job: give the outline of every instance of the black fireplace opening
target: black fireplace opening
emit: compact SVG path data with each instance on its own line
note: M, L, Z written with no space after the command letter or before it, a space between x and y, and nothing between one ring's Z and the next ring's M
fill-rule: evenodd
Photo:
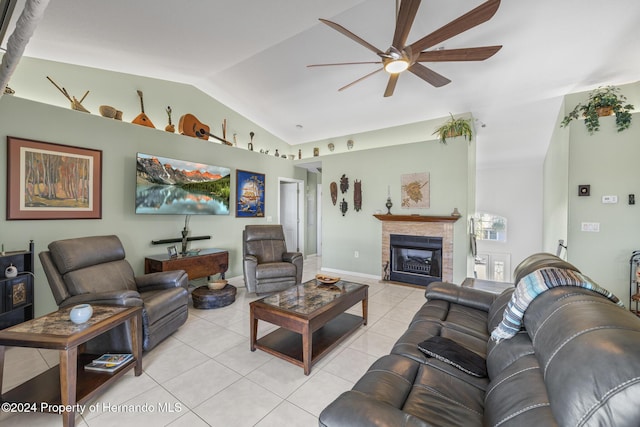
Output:
M438 237L405 235L390 234L390 271L389 280L424 286L434 281L442 281L442 238Z

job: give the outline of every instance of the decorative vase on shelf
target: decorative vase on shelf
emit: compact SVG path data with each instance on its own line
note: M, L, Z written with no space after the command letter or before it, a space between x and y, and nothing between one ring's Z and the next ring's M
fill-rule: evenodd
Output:
M12 278L17 277L18 273L18 271L16 267L12 264L10 264L5 270L5 277L8 278Z

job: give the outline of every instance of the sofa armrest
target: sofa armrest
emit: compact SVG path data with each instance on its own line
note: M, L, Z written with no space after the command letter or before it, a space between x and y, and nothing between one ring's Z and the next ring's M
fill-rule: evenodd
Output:
M243 258L243 271L245 283L248 292L256 292L257 283L256 278L256 272L258 261L257 257L253 255L245 255Z
M167 271L150 273L140 276L135 276L136 287L142 292L174 288L179 287L188 288L188 278L187 273L183 270L173 270L171 271Z
M304 260L302 253L298 252L287 252L283 254L283 261L293 263L296 267L296 284L301 284L302 276Z
M287 262L294 263L299 259L302 259L302 253L298 252L285 252L282 257L283 261Z
M344 426L394 426L417 427L428 427L430 424L389 404L373 398L359 391L350 390L341 395L321 412L319 419L319 424L321 427Z
M142 306L143 302L138 292L131 290L120 290L116 291L112 291L96 293L88 293L76 295L66 299L60 306L60 308L66 307L78 304L88 303L93 304L118 305L125 306Z
M426 286L425 297L429 300L443 300L472 308L482 310L488 312L497 295L492 293L472 288L464 287L450 283L444 282L433 282Z

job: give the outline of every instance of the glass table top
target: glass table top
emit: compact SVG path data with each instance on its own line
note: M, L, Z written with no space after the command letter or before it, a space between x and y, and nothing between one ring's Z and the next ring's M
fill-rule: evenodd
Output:
M319 283L314 279L303 284L288 289L264 298L259 301L266 305L303 315L307 315L329 304L339 298L358 290L369 286L341 280L336 283L328 285Z

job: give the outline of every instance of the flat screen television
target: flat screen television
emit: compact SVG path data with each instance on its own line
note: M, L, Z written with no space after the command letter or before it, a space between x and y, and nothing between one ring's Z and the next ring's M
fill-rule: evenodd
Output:
M141 153L137 153L135 214L215 215L228 215L230 200L230 172L229 168Z

